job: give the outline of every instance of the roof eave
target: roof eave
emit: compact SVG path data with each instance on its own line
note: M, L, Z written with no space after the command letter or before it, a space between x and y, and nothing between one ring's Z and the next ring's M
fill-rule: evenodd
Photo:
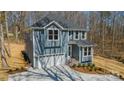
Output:
M63 30L70 31L84 31L88 32L90 30L79 28L80 29L72 28L64 28L61 30L65 31ZM31 29L40 29L41 30L46 28L43 27L31 27Z

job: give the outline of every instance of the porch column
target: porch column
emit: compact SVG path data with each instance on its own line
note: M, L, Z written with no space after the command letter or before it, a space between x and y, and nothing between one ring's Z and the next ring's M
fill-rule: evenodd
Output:
M33 39L33 43L32 41L33 45L33 52L32 50L33 54L33 60L31 62L33 67L35 67L36 58L35 55L35 35L34 37L35 33L34 35L34 30L32 31Z
M83 47L79 46L79 63L81 63L82 59L82 48Z

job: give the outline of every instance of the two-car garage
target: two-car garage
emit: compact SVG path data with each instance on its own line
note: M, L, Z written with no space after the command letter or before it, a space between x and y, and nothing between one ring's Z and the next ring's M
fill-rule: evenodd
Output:
M38 68L47 67L56 66L61 64L65 64L66 60L65 62L65 55L63 54L58 54L54 55L48 55L35 57L36 62L35 60L33 66L34 67Z

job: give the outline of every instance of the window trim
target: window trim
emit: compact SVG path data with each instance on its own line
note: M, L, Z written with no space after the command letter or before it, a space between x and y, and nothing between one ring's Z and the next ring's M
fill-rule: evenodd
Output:
M91 56L92 56L92 47L86 47L82 48L83 50L83 55L84 57ZM84 55L85 51L84 52L85 49L83 48L87 48L87 52L86 50L87 55ZM89 53L89 48L91 48L90 52L90 56Z
M59 41L59 29L55 28L48 28L47 31L47 40L50 41ZM53 39L49 39L49 30L52 30L53 32ZM58 32L58 39L55 39L54 30L57 30Z
M79 40L79 32L78 31L75 31L74 34L74 38L75 40ZM78 33L78 38L76 38L76 32Z

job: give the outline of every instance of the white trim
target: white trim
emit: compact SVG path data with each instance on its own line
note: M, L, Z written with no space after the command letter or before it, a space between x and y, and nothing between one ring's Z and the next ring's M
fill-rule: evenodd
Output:
M58 53L54 54L49 54L41 55L37 55L34 57L40 57L51 56L64 55L66 54L63 53Z
M83 53L83 57L85 57L92 56L92 47L90 47L91 49L90 53L91 51L91 54L89 56L88 54L89 50L88 49L89 47L85 47L82 48L83 50L82 49ZM84 55L84 48L88 48L87 49L87 55Z
M79 34L80 35L78 30L77 32L76 30L74 33L74 40L79 40L79 36L80 38ZM76 32L78 33L78 39L75 38L76 36Z
M59 33L60 34L61 34L59 29L55 28L48 28L47 31L47 41L55 41L59 41L60 39ZM54 36L52 40L49 39L49 30L58 30L58 39L56 40L54 38Z
M88 32L90 30L85 29L81 29L69 28L65 28L62 30L74 31L83 31Z
M53 21L51 22L42 28L44 28L44 29L50 25L54 23L62 29L65 29L60 25L58 25L60 24L55 21Z
M80 45L78 46L85 47L93 47L95 45Z
M35 41L34 34L34 29L32 33L33 35L33 63L32 64L34 68L35 66L35 44L34 46Z

